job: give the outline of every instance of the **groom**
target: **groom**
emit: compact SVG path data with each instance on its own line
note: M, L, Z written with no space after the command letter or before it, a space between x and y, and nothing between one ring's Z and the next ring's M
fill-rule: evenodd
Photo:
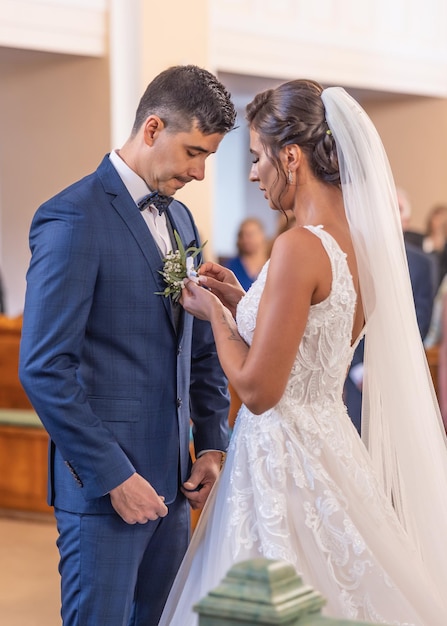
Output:
M209 324L195 319L163 296L162 258L173 246L173 232L177 231L185 246L199 245L199 237L191 213L181 202L173 200L160 210L144 201L152 190L170 198L189 181L204 179L206 158L216 151L224 135L234 127L235 109L225 88L212 74L195 66L175 66L161 73L148 86L139 104L130 137L121 149L106 155L97 170L44 203L34 215L30 233L31 261L28 273L20 359L20 379L35 409L50 435L49 466L49 502L53 505L58 524L63 626L155 626L189 539L190 507L201 508L218 474L228 441L227 418L229 404L226 381L219 364ZM189 454L190 422L192 419L196 461L192 467Z

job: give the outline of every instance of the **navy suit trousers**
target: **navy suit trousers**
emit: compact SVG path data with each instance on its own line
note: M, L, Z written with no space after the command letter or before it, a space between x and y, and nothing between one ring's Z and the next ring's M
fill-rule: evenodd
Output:
M59 509L55 511L59 532L60 570L62 581L62 617L64 626L157 626L168 594L189 541L189 525L190 506L180 492L177 499L169 505L169 512L166 517L143 524L128 525L117 514L103 515L81 514L66 512Z

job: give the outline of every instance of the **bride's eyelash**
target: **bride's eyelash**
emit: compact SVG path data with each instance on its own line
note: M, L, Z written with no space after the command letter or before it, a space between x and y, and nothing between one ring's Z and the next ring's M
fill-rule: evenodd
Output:
M255 164L259 162L259 157L254 158L252 160L252 164Z

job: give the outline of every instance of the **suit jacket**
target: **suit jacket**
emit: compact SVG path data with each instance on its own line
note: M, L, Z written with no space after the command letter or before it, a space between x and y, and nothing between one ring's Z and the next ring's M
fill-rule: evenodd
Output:
M432 314L434 298L436 291L436 270L434 258L410 243L405 242L405 247L407 258L418 325L422 340L424 339L429 329Z
M435 294L447 271L447 244L442 251L437 251L435 250L429 253L424 253L432 260L432 270L434 278L434 288ZM423 247L425 236L424 234L413 231L404 231L404 237L405 243L410 245L413 249L415 248L422 252L423 252Z
M405 247L419 331L422 339L426 336L430 325L434 297L435 269L432 257L405 240ZM359 432L361 428L362 393L348 374L345 384L344 392L345 396L345 403L348 409L348 414ZM355 350L349 372L356 366L363 363L364 353L364 338Z
M164 289L161 255L138 209L106 154L97 171L79 181L42 205L35 214L30 231L31 263L28 271L19 368L21 382L51 438L49 484L49 502L62 509L75 512L109 513L113 510L107 493L137 471L170 503L175 499L179 484L187 478L190 467L190 417L193 421L196 453L205 449L225 449L228 442L227 416L229 404L226 381L218 361L210 325L182 311L177 329L174 322L170 299L154 294ZM167 215L186 246L199 239L189 210L181 202L173 201Z

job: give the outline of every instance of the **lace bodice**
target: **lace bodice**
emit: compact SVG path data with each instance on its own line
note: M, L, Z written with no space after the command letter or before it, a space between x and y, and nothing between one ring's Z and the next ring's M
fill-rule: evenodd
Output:
M310 231L320 238L331 262L332 274L332 286L330 295L323 301L311 307L308 320L282 402L292 398L301 405L323 404L327 401L333 403L336 399L340 400L347 369L352 356L351 339L353 320L356 303L356 295L345 255L331 235L324 231L322 227L306 226ZM268 260L257 279L237 307L237 318L238 330L245 341L250 345L254 333L259 302L263 292L269 265Z

